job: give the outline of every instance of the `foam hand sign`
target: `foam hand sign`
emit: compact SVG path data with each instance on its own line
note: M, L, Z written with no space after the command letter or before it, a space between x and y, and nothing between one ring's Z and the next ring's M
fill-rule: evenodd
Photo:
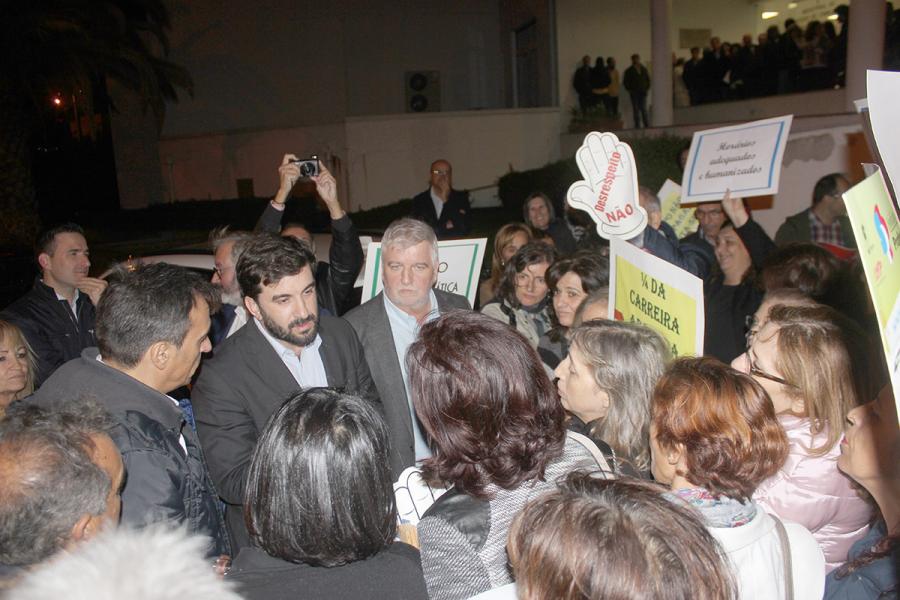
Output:
M571 207L588 212L597 224L598 234L605 238L631 239L641 233L647 224L647 212L639 205L637 176L631 148L611 133L590 132L576 154L576 162L584 179L571 185L567 193L567 202Z

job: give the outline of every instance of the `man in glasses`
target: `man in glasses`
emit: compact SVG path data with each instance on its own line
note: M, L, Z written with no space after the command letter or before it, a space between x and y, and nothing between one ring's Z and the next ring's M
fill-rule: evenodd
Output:
M448 160L440 159L433 162L430 167L430 187L413 198L410 216L425 222L433 228L439 240L466 237L471 231L471 209L467 192L452 189L452 168Z
M682 243L691 244L701 251L707 263L707 273L716 262L715 253L715 246L718 235L727 218L720 202L700 203L696 208L694 213L699 225L697 230L681 239Z

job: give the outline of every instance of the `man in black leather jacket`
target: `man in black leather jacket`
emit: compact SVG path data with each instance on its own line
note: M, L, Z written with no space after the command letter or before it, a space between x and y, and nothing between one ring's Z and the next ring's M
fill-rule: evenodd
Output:
M88 246L81 227L73 223L67 223L48 230L41 235L36 244L37 260L42 274L36 278L32 289L0 313L0 318L12 322L21 329L37 358L36 387L65 362L79 356L83 349L94 345L95 307L107 284L104 280L88 277L90 264Z
M139 267L108 287L97 309L97 347L84 350L81 357L59 368L29 400L42 407L56 407L67 398L91 396L109 412L116 424L109 433L121 453L128 476L122 492L122 521L136 527L161 522L187 526L188 531L209 537L208 556L230 555L230 546L216 493L196 434L186 421L178 401L166 394L188 383L200 362L201 352L209 352L210 311L218 308L218 292L211 283L184 268L162 263Z

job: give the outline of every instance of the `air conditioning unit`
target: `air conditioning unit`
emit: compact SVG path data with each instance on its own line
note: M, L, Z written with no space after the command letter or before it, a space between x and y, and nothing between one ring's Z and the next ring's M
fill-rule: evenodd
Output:
M440 75L439 71L408 71L405 75L406 112L437 112L441 110Z

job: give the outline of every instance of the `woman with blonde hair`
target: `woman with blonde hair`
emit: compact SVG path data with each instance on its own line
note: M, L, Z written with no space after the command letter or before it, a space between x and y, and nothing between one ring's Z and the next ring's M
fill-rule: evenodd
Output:
M649 443L650 401L654 387L671 359L669 347L659 334L642 325L608 320L596 320L585 323L571 331L569 355L556 368L557 385L562 404L569 414L568 428L591 438L606 456L607 460L617 473L635 476L648 476L650 466Z
M849 478L837 469L843 421L857 402L850 359L833 309L823 306L779 306L771 307L766 323L749 337L748 351L732 363L735 368L753 377L767 392L789 441L789 454L782 467L758 487L753 499L770 512L801 524L809 529L823 550L828 572L845 561L850 547L865 534L872 510L855 489Z
M485 305L494 299L503 276L506 263L517 253L520 248L532 241L531 228L523 223L514 222L503 225L497 232L494 239L490 277L481 283L479 290L479 297L481 304Z
M7 321L0 320L0 418L8 405L31 394L34 390L34 376L36 367L34 354L21 331L17 326Z

